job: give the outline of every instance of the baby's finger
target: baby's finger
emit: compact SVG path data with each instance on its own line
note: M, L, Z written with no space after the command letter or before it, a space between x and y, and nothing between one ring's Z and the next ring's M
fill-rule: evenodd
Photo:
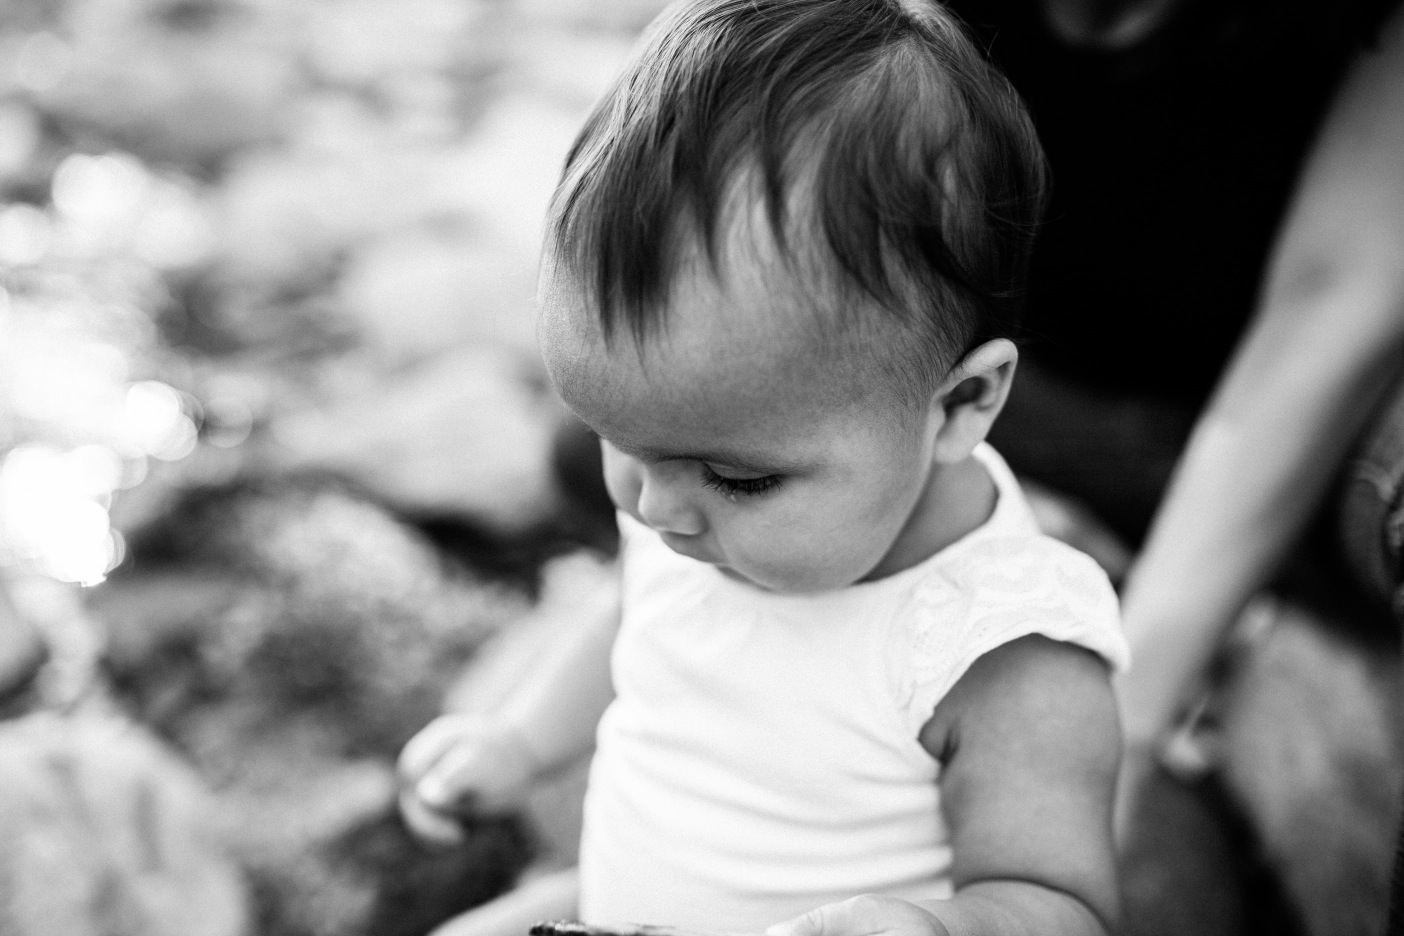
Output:
M464 831L461 825L452 817L431 810L410 791L406 790L401 793L399 799L400 814L407 828L418 838L428 843L449 846L458 844L464 839Z
M479 732L480 720L473 716L458 714L439 716L414 735L401 751L397 764L397 770L403 782L412 784L424 776L445 753L465 738Z
M414 794L431 809L450 812L468 807L485 805L483 793L489 794L486 799L493 799L490 792L501 783L497 775L501 765L494 762L493 749L485 745L470 743L458 743L445 751L414 784Z

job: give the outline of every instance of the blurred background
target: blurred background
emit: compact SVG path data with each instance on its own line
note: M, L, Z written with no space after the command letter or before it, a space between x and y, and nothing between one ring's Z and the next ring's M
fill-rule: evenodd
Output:
M659 2L635 0L3 0L0 6L0 845L0 931L9 934L415 934L501 891L571 835L569 808L543 808L562 828L485 820L458 850L427 852L411 843L393 816L393 757L409 735L464 690L461 674L513 625L541 627L543 600L602 580L609 540L552 480L549 441L561 415L536 360L531 306L542 215L570 138Z
M443 709L490 708L581 607L610 589L611 529L556 478L551 445L563 417L536 358L532 300L543 214L570 140L662 0L0 0L0 936L450 936L453 918L528 879L540 884L572 861L583 779L577 769L536 791L524 815L475 820L459 847L431 849L413 842L396 816L395 758L406 740ZM1393 630L1388 653L1354 651L1287 604L1254 602L1235 631L1218 706L1199 710L1179 765L1201 777L1205 750L1225 759L1226 789L1251 805L1269 857L1286 866L1285 885L1251 863L1243 912L1253 932L1296 932L1274 913L1280 888L1328 921L1361 918L1386 889L1399 770L1392 715L1400 682ZM1218 870L1242 859L1203 851L1218 833L1196 808L1156 818L1174 836L1148 840L1140 883L1177 895L1163 860L1184 838L1196 896L1241 888ZM1084 512L1033 486L1040 523L1120 575L1130 554Z

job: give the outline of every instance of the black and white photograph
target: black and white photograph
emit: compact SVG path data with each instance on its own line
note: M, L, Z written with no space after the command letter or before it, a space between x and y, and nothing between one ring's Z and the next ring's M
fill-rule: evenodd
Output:
M0 936L1404 936L1404 3L1375 0L0 0Z

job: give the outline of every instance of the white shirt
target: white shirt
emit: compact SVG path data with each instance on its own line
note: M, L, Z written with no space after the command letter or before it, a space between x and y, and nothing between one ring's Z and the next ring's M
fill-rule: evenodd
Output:
M1128 662L1114 592L1091 558L1041 534L1011 472L992 448L976 451L999 490L996 508L985 524L923 562L883 579L819 594L774 594L728 578L711 566L673 553L654 532L623 514L623 616L611 663L617 696L600 723L586 800L581 852L581 919L589 923L646 923L754 932L820 905L867 891L938 898L950 895L950 847L939 804L938 764L916 740L936 705L977 658L1002 644L1034 632L1089 648L1120 669Z

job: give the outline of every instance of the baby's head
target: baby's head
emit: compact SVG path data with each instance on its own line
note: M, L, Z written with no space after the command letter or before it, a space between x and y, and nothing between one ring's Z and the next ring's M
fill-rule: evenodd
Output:
M802 591L839 586L885 572L946 468L964 462L998 413L1014 366L1013 336L1033 233L1044 201L1045 167L1035 133L1016 95L942 8L922 0L696 0L674 7L656 22L629 67L591 116L573 148L553 203L544 268L541 338L547 365L564 399L603 437L607 480L617 505L660 532L671 547L764 587Z

